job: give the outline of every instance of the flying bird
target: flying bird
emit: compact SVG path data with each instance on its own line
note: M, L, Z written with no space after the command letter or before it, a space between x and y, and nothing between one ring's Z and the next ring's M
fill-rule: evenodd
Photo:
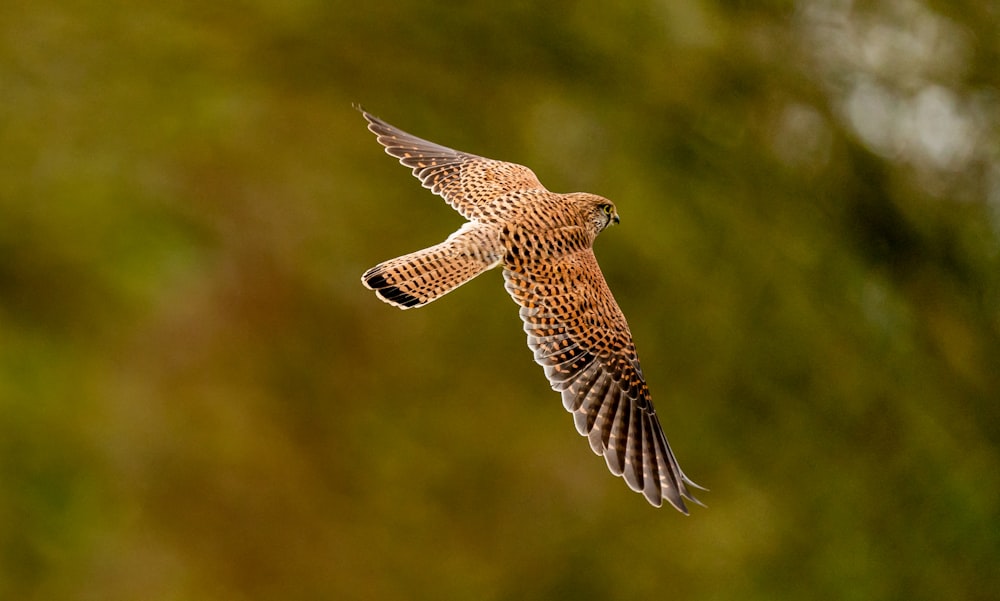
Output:
M553 388L561 393L564 407L573 414L577 431L588 438L592 450L605 458L609 470L659 508L664 499L687 515L686 499L700 504L688 487L700 488L682 472L657 418L626 320L603 276L592 249L596 236L620 219L613 202L590 193L559 194L548 191L528 167L462 152L413 136L362 110L369 127L386 152L412 171L425 188L440 196L468 221L440 244L380 263L363 274L362 283L385 302L402 309L420 307L435 300L489 269L502 266L506 289L518 306L529 346Z

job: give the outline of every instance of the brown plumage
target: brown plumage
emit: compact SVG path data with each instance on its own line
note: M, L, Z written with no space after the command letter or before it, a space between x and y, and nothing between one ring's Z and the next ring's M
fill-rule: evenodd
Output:
M412 136L363 111L370 128L389 155L398 158L429 189L440 196L469 221L441 244L381 263L361 276L363 283L387 303L405 309L429 303L485 271L502 264L506 289L518 305L533 356L543 368L552 388L560 392L566 409L574 414L577 431L588 438L594 452L603 456L612 473L623 477L633 490L641 492L650 503L659 507L664 499L686 514L685 498L698 503L687 487L696 486L680 469L659 423L644 380L628 325L600 270L592 246L598 234L619 219L615 206L605 198L587 193L558 194L547 191L528 167L461 152Z

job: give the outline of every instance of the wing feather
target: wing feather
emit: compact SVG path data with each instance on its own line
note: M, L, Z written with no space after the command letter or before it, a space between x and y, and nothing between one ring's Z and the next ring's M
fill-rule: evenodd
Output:
M424 187L443 198L465 218L478 221L489 220L500 215L511 196L530 191L546 191L531 169L522 165L490 159L446 147L417 137L393 126L363 110L363 115L369 124L368 129L377 136L377 140L385 149L386 153L398 159L401 164L412 169L413 175L419 179Z
M614 475L621 476L625 468L628 436L629 432L630 418L634 411L632 407L632 401L626 395L621 398L621 402L613 422L607 450L604 455L609 468Z
M630 488L643 494L652 505L660 506L665 498L680 511L687 513L685 499L699 503L687 486L698 487L683 474L671 450L656 415L638 360L626 320L608 288L592 251L588 248L564 257L542 262L507 263L504 271L505 287L521 308L519 312L535 359L543 367L553 389L561 391L565 408L573 414L577 431L588 438L594 452L604 457L609 469L614 475L623 476Z

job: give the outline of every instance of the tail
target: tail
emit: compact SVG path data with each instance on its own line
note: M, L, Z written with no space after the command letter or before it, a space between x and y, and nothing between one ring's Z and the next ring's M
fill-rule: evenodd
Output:
M380 299L401 309L421 306L433 301L475 277L481 273L498 265L503 255L497 227L469 221L440 244L384 262L363 273L362 282L367 288L374 290Z

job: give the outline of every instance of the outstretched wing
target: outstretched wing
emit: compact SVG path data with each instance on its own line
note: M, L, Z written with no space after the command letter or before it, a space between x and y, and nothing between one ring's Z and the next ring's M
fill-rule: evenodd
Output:
M673 454L656 416L625 318L610 292L592 250L588 248L545 262L508 262L504 271L505 287L518 304L530 347L554 389L561 392L565 408L574 414L575 424L580 434L588 437L593 451L604 457L611 472L624 478L632 489L642 493L651 504L659 507L665 497L676 509L687 514L684 498L701 504L689 491L688 485L698 487L684 475Z
M501 208L500 203L513 194L518 192L546 190L529 168L517 164L494 160L455 150L422 139L407 133L362 110L369 124L368 129L377 135L378 142L385 147L386 153L399 159L400 163L412 169L413 173L425 187L442 197L465 218L472 220L483 220L496 216Z

